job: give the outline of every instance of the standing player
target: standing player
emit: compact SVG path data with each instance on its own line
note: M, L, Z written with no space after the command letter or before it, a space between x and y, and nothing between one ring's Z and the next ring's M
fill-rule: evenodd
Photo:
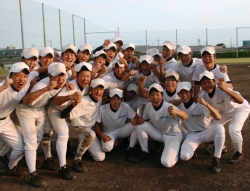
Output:
M181 144L185 137L186 130L181 126L178 120L179 118L183 119L187 119L188 117L186 113L178 109L173 105L168 103L163 100L163 89L160 84L153 83L149 88L149 98L150 102L146 106L143 115L143 121L150 121L137 126L137 135L142 149L142 153L138 157L134 158L130 158L130 162L139 162L146 159L148 156L148 136L159 142L165 143L165 146L161 158L161 164L166 167L171 167L175 165L178 160L179 156L179 152ZM138 83L142 83L143 79L142 78L138 80Z
M162 58L165 62L166 63L162 66L164 67L159 69L162 70L162 68L165 72L168 69L173 67L176 63L176 61L173 56L174 52L175 52L176 46L175 44L169 41L164 41L162 48Z
M214 123L224 124L230 121L229 126L229 133L235 150L235 154L230 161L231 164L235 164L239 162L243 159L242 149L243 141L241 131L243 127L244 123L248 116L250 111L250 107L249 104L239 93L228 88L227 87L224 79L220 78L217 85L213 73L208 71L206 71L199 75L201 87L203 91L200 96L202 97L210 104L218 110L222 117L221 121L217 121Z
M182 102L178 107L180 109L184 111L188 114L188 119L183 120L187 128L187 133L186 138L182 144L181 148L180 157L183 160L187 161L193 156L194 152L201 143L204 143L214 141L215 147L215 151L212 163L212 173L220 173L221 169L219 163L221 155L225 140L225 130L222 124L212 125L212 116L216 121L221 119L219 112L202 98L197 98L197 103L193 102L192 91L192 87L190 82L180 82L177 87L177 92Z
M92 47L88 44L81 44L78 49L77 52L77 58L75 63L78 63L76 64L83 62L88 62L89 59L92 53Z
M34 48L31 48L27 49L23 49L22 53L21 54L21 62L23 62L27 65L29 66L29 71L37 70L36 69L37 60L39 56L39 55L38 51Z

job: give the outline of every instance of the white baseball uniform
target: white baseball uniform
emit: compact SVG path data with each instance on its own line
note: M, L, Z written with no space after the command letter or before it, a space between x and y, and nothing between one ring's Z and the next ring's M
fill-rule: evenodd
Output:
M164 149L161 158L161 162L163 166L167 167L171 167L175 165L178 160L179 156L179 152L181 144L185 137L186 131L180 124L178 120L178 116L172 115L168 113L168 107L170 106L176 107L169 103L163 101L161 108L157 110L152 106L152 103L148 103L145 108L143 115L143 120L148 120L151 122L145 122L142 124L137 126L137 134L139 142L141 146L142 151L148 152L148 136L157 141L165 144Z
M163 99L166 103L167 102L174 100L180 99L176 91L175 92L173 95L168 93L164 88L163 95Z
M169 57L171 58L167 59L166 63L164 65L164 69L165 71L174 67L177 62L176 61L174 57Z
M116 112L112 111L109 103L101 106L99 109L98 114L97 120L95 120L99 123L102 123L102 132L111 138L111 140L106 142L102 141L101 140L102 145L102 149L106 152L110 152L113 148L116 139L123 138L130 136L130 142L129 147L134 148L135 145L137 141L136 129L135 125L134 127L131 123L126 123L127 119L127 118L132 119L134 118L136 114L130 106L123 102L122 102L119 108Z
M218 158L222 157L221 156L221 153L224 145L225 139L225 131L224 126L220 124L212 125L212 118L210 115L210 111L204 105L197 103L192 103L187 109L184 104L184 103L179 104L178 108L181 110L185 111L188 115L188 119L182 121L186 124L187 129L187 133L186 138L183 143L181 147L181 149L180 156L182 160L188 160L193 156L194 152L201 143L204 143L214 141L215 147L215 151L214 156Z

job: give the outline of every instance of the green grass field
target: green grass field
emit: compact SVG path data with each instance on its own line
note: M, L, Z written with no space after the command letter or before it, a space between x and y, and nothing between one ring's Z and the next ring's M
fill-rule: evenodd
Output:
M250 58L218 58L217 60L216 58L216 63L219 64L250 64Z

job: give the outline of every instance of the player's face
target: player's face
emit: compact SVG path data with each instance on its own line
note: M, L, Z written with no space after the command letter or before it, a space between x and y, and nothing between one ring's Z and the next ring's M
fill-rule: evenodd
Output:
M191 52L188 54L179 53L178 55L183 65L186 67L189 65L192 59L192 52Z
M149 64L145 61L144 60L141 64L141 69L143 74L147 76L148 75L151 73L151 65Z
M161 92L154 90L150 92L149 97L149 101L152 103L153 107L157 107L162 103L163 97L162 92Z
M94 59L94 64L100 66L100 68L105 65L106 61L106 59L102 56L101 55L95 58Z
M36 57L32 57L28 59L22 59L22 63L23 61L28 67L29 65L29 71L33 71L37 63L37 58Z
M118 78L122 78L122 76L123 76L125 71L125 67L123 67L115 66L113 69L115 74Z
M154 60L154 61L159 62L160 60L160 56L159 55L155 55L153 56Z
M106 61L109 63L114 59L116 55L116 51L112 48L110 49L105 51L107 55L107 57Z
M115 42L114 44L116 45L117 51L118 52L120 52L122 48L122 44L119 42Z
M63 51L62 58L63 62L68 62L73 64L76 60L76 56L74 52L71 50L70 49L66 50L64 53Z
M91 80L91 72L89 71L82 71L78 74L77 74L76 78L79 85L83 88L87 87L88 83L89 84Z
M28 74L23 72L19 72L17 73L11 73L13 74L9 77L13 80L12 85L15 89L19 90L19 91L23 89L23 87L27 84L28 78Z
M163 46L162 49L162 55L164 59L168 59L169 58L174 54L174 50L170 50L167 46Z
M134 56L134 49L130 47L122 51L123 55L124 53L124 59L128 62L126 63L130 63L132 60Z
M66 75L63 73L60 74L56 76L52 76L51 79L52 81L56 81L57 83L57 88L62 88L65 83L66 79Z
M191 100L189 99L192 99L192 91L188 91L184 89L182 89L178 94L178 95L180 98L182 102L187 103Z
M167 91L168 92L172 93L176 91L177 86L178 82L173 76L169 76L171 77L167 77L165 80L165 84L164 82L165 88Z
M216 56L214 54L204 53L202 56L202 61L207 70L212 70L214 67L216 59Z
M90 91L91 93L91 95L93 99L98 101L101 100L104 92L104 87L100 85L101 86L98 86L94 88L92 87Z
M135 91L131 90L132 91L126 91L125 95L125 99L126 101L130 101L134 98L136 94Z
M51 54L49 54L43 57L39 57L40 62L42 67L44 67L48 66L53 62L54 58Z
M90 54L88 50L83 50L85 51L79 51L77 54L77 58L80 64L81 61L82 62L87 62L89 60Z
M213 91L216 83L215 84L215 80L210 80L212 79L206 78L204 76L200 82L201 87L205 92L209 94L210 93Z
M120 98L120 97L116 95L110 98L110 105L113 110L117 111L119 108L122 102L122 98Z

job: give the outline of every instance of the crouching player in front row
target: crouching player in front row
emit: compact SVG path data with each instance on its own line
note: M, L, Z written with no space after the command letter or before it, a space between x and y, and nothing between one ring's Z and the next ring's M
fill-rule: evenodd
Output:
M193 93L192 87L190 82L182 82L177 85L177 92L182 102L178 107L180 109L184 111L188 114L188 119L183 120L187 128L187 133L186 138L183 143L181 149L180 156L182 160L187 161L193 156L194 152L201 143L204 143L214 141L215 147L215 151L212 164L212 172L216 173L220 173L221 169L219 163L221 155L225 140L225 131L223 125L219 124L215 125L212 125L212 116L216 120L220 120L221 117L218 111L209 104L202 98L197 98L197 103L194 103L192 95Z
M117 88L109 90L110 103L100 106L97 119L95 126L94 124L94 129L97 134L101 138L102 148L105 152L109 152L113 149L116 139L125 138L130 136L130 142L128 150L128 153L132 153L132 151L137 142L136 127L138 123L138 119L137 121L138 116L133 110L130 106L123 102L122 101L123 91ZM130 123L126 123L128 118L131 120ZM102 124L100 127L100 122Z
M88 171L83 165L81 160L84 153L88 150L95 161L103 161L105 158L105 154L102 150L100 142L98 138L96 138L96 133L91 129L95 124L98 113L98 110L101 105L102 101L102 97L104 92L104 85L105 83L103 79L97 78L92 80L90 84L90 92L88 95L84 96L78 100L76 100L64 110L62 111L61 116L63 118L69 117L71 121L71 125L69 129L69 140L75 141L79 143L76 154L74 159L73 166L74 170L82 173Z
M243 159L242 149L243 141L241 131L243 127L244 123L248 116L250 111L250 107L249 104L239 93L228 88L224 79L220 78L217 85L217 87L213 72L205 71L199 75L201 86L204 91L200 96L204 98L207 102L217 109L222 117L220 121L216 121L215 123L225 124L229 121L231 121L229 124L229 133L235 150L235 154L230 161L230 164L235 164L239 162Z
M150 121L137 126L137 134L138 138L142 151L140 155L134 158L130 158L130 162L139 162L148 158L148 136L157 141L165 144L165 146L161 158L161 164L166 167L171 167L175 165L178 160L179 156L179 152L181 144L185 137L186 131L180 124L178 118L185 119L189 118L185 112L178 109L173 105L169 103L164 101L163 96L163 88L159 84L153 83L149 88L149 102L145 107L143 115L143 119L146 121ZM140 79L138 79L139 84Z

